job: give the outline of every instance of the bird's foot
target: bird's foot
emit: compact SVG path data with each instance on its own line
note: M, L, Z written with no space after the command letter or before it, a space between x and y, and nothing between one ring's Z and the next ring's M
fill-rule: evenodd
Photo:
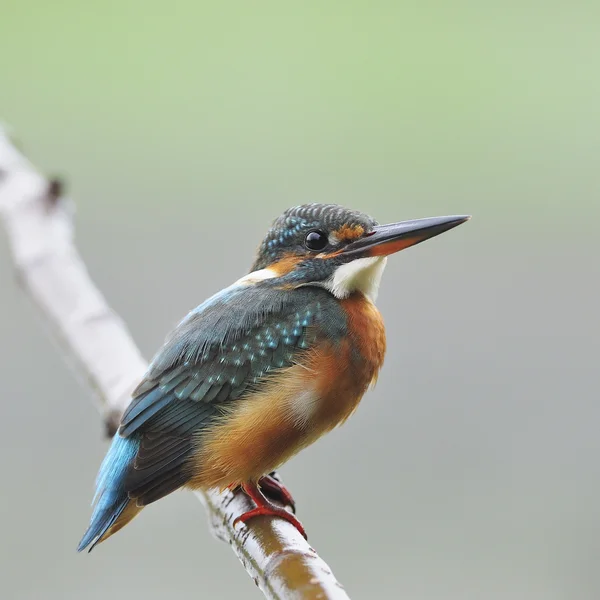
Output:
M292 524L301 534L307 540L307 536L304 527L294 515L285 509L275 504L266 498L255 483L245 483L241 486L244 491L256 505L255 508L237 517L233 523L234 528L239 523L245 523L251 519L258 516L273 516L282 518Z
M260 478L258 485L263 494L269 499L280 503L290 507L295 514L296 510L295 500L290 492L279 479L276 473L271 473Z

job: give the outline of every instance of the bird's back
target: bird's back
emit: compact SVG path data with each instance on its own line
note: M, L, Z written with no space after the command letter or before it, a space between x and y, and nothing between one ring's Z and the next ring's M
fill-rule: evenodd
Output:
M190 313L180 324L151 363L147 374L136 390L100 472L97 485L97 503L90 527L81 543L82 547L111 535L144 506L183 486L198 488L225 487L261 477L350 415L383 361L385 339L379 313L369 300L359 294L341 302L321 287L303 287L291 292L263 284L224 290Z

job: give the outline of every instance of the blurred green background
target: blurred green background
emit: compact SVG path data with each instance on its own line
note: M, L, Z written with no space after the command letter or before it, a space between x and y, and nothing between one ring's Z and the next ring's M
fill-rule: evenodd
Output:
M292 460L281 472L296 496L310 539L354 598L597 600L600 596L600 493L598 371L600 352L598 219L600 215L600 3L587 1L430 2L98 2L3 0L0 7L0 112L38 168L65 176L78 209L78 244L95 281L128 324L146 356L152 355L170 328L190 308L243 274L269 222L288 206L309 201L337 202L371 213L382 222L457 212L475 215L468 225L389 260L379 303L388 326L388 357L378 385L348 424ZM2 396L0 418L1 515L0 597L8 599L215 598L261 597L228 548L208 535L203 514L192 494L178 493L160 502L88 557L74 552L88 521L95 474L105 450L101 424L87 393L75 382L15 284L7 251L0 252Z

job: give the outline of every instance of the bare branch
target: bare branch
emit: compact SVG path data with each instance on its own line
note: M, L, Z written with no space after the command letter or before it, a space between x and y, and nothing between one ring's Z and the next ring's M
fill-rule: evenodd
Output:
M90 278L73 242L73 204L63 196L63 184L57 179L49 180L41 176L24 156L18 151L4 132L0 129L0 213L6 229L19 281L40 308L44 319L52 328L65 356L76 372L94 391L109 434L114 433L121 413L128 404L131 392L148 367L125 325L111 309ZM347 595L326 564L291 524L280 519L266 518L252 520L247 526L233 528L234 519L252 507L243 492L196 493L206 508L213 534L229 543L249 574L268 599L323 599L348 600Z

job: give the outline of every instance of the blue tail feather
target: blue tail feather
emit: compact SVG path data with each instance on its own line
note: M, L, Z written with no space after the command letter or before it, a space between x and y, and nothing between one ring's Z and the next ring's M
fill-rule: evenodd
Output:
M91 545L90 551L116 521L129 502L127 491L124 487L124 479L130 464L137 454L140 442L135 437L123 438L117 433L114 437L110 448L101 466L96 482L96 492L93 503L95 504L89 527L85 533L78 547L78 552Z

